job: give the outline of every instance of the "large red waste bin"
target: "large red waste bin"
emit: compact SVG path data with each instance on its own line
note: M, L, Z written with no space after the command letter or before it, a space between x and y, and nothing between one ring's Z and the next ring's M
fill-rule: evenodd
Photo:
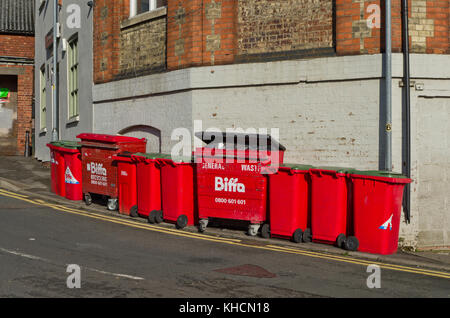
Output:
M56 194L61 196L65 196L65 167L64 156L61 151L60 142L53 142L46 145L50 148L51 176L51 188L52 192Z
M76 137L81 139L82 165L82 175L83 183L82 187L85 201L88 205L92 202L91 193L98 194L109 197L107 206L109 210L116 210L118 207L117 165L113 163L113 156L125 151L133 153L141 152L145 152L146 148L146 139L140 139L132 137L99 134L83 133Z
M64 157L64 175L65 193L65 197L70 200L79 201L83 199L82 184L82 163L81 159L80 146L78 142L74 141L60 141L60 152Z
M318 167L310 169L311 181L311 222L312 240L319 243L334 244L344 248L347 240L354 246L357 242L355 244L355 237L351 235L351 199L350 182L346 174L354 169L349 168L335 167Z
M195 204L194 199L194 166L191 157L172 157L172 159L167 159L161 160L162 207L163 211L163 217L164 221L175 224L177 228L181 229L188 225L191 226L197 224L197 217L194 212ZM157 217L156 222L160 221Z
M113 161L117 164L118 186L118 195L119 213L136 217L137 215L137 189L136 164L132 157L132 153L126 152L122 152L112 157Z
M167 159L171 157L169 155L158 153L137 153L132 156L137 165L137 212L140 216L148 218L149 223L162 222L163 220L162 203L161 169L162 159Z
M381 254L392 254L397 251L403 193L405 185L411 182L412 180L400 174L386 171L354 171L349 175L353 185L353 212L354 234L359 242L359 251Z
M195 161L197 165L197 191L198 197L199 231L204 232L210 218L214 218L240 220L249 222L248 234L253 236L257 234L260 227L267 219L267 176L263 174L269 171L268 166L272 164L276 164L274 171L283 160L284 147L268 135L210 132L212 133L199 133L195 135L206 143L206 146L195 150ZM215 139L218 135L219 140Z
M310 178L309 169L314 167L310 165L288 164L283 164L279 169L277 173L269 175L270 231L265 224L261 231L262 237L269 237L268 232L273 237L291 239L295 242L311 242L310 215Z

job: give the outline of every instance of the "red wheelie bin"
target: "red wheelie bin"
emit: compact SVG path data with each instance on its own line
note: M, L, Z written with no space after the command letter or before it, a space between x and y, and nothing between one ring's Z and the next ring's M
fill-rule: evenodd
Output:
M286 239L290 239L297 243L302 242L311 242L310 213L310 178L309 169L314 167L310 165L288 164L282 164L277 173L269 175L270 229L268 224L265 224L261 230L262 237L274 237Z
M52 142L46 145L50 148L51 176L51 188L52 192L60 196L65 196L65 166L64 155L61 151L60 142Z
M84 133L76 137L81 139L82 165L82 175L83 183L82 187L83 191L84 199L87 205L92 204L92 199L91 194L97 194L108 197L107 209L111 210L117 210L118 206L118 186L117 165L113 161L113 156L123 152L137 153L138 152L145 152L146 148L146 139L140 139L131 137L111 135Z
M170 155L159 153L137 153L132 155L133 160L137 166L137 214L148 219L149 223L159 223L163 221L162 200L161 171L162 159L170 159Z
M137 217L137 189L136 164L132 157L132 153L126 152L121 153L113 156L112 159L116 163L117 167L118 179L118 208L120 214L129 215L133 217Z
M357 238L359 242L359 251L380 254L392 254L397 252L403 193L405 185L412 182L412 180L400 174L387 171L354 171L349 175L353 185L353 218L354 234Z
M347 177L347 173L352 172L353 168L331 167L318 167L310 169L311 181L311 224L312 238L313 242L329 244L335 244L339 247L345 248L351 250L355 250L358 245L356 237L352 235L351 200L350 182Z
M194 212L195 205L194 200L194 165L191 157L172 157L172 159L165 159L160 161L161 165L162 202L163 216L163 220L169 223L174 223L178 229L197 224L197 216ZM158 224L161 220L157 215L156 221Z
M205 231L210 218L249 221L248 234L255 237L259 229L267 220L267 173L274 172L283 161L284 147L268 135L210 132L212 133L199 133L195 135L206 143L206 146L195 150L195 161L197 165L197 190L198 196L199 232ZM277 165L274 169L270 170L269 166L273 163Z
M65 197L70 200L79 201L83 199L82 186L82 165L80 149L80 144L75 141L60 141L60 152L64 157L64 175Z

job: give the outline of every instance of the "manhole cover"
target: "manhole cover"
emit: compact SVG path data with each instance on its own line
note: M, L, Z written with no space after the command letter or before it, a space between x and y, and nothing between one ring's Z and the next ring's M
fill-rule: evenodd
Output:
M244 264L246 265L241 265L239 266L214 270L217 272L233 275L246 276L260 278L272 278L276 277L276 274L272 273L261 267L256 265L248 264Z

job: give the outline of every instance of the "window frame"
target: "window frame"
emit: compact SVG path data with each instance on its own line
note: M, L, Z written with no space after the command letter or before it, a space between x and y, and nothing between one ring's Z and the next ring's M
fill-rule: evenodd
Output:
M46 71L46 67L45 62L41 67L39 73L40 97L39 101L40 115L39 124L40 130L41 132L46 131L47 123L47 88Z
M79 120L79 80L79 57L78 36L76 35L68 40L67 51L67 80L68 110L68 121Z
M130 19L134 17L144 13L153 11L163 7L167 7L167 1L161 0L147 0L149 9L145 11L140 10L139 8L142 0L129 0L129 5L130 11L129 9L130 14L129 17ZM158 2L159 2L162 1L166 3L158 6Z

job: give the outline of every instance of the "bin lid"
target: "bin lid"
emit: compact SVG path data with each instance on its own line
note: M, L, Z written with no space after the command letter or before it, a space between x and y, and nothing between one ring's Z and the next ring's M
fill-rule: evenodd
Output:
M334 171L337 173L350 173L356 170L355 168L345 167L324 166L318 166L320 167L314 167L311 169L324 170Z
M149 159L170 159L170 155L169 154L157 153L135 153L132 155L143 157Z
M403 174L390 171L376 170L369 170L365 171L361 170L355 170L351 172L351 174L356 175L372 176L379 177L390 178L394 178L398 179L399 178L403 178L407 179L409 177L404 176Z
M284 151L287 149L271 136L267 134L248 134L244 133L232 132L198 132L194 135L200 139L207 144L209 148L234 149L236 148L236 145L244 145L243 150L271 150L272 147L278 151Z
M96 134L90 133L83 133L76 136L76 137L83 140L102 142L110 143L129 142L135 143L136 142L146 142L145 138L141 139L133 137L117 135Z
M56 146L63 148L70 149L77 149L81 147L81 145L76 141L68 141L62 140L57 142Z
M292 170L297 170L306 171L312 168L314 168L314 166L310 165L301 164L291 163L287 163L280 165L280 168L284 167L289 168Z

